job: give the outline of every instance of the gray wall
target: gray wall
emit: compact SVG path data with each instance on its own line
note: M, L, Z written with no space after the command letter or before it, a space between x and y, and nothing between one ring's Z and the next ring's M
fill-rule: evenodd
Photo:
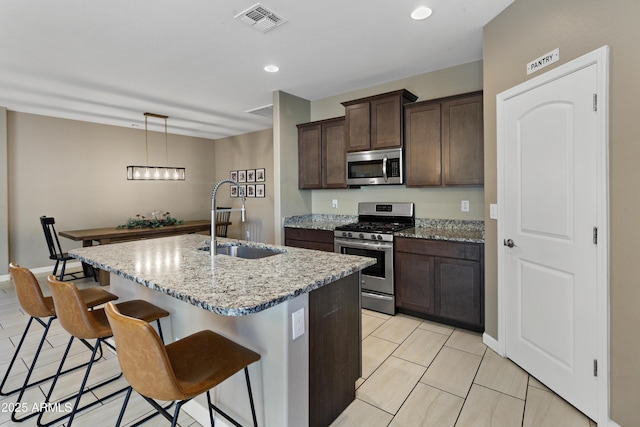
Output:
M640 398L640 341L636 336L640 318L640 288L637 277L637 255L640 251L640 232L636 226L640 203L640 198L635 197L640 180L638 130L638 102L640 91L637 74L640 69L640 52L636 41L640 39L640 2L629 0L618 0L606 2L594 0L517 0L484 28L485 191L486 241L486 328L488 334L497 337L497 253L496 222L488 219L488 205L497 201L496 162L496 95L541 73L526 75L525 64L556 48L560 48L560 61L544 70L549 70L605 45L611 47L610 90L610 316L611 417L622 426L638 425L640 414L638 403Z
M7 150L7 112L5 108L0 107L0 163L3 167L0 168L0 276L8 273L9 252L8 217L8 185Z
M9 259L31 269L51 265L39 219L40 215L55 216L57 231L99 227L115 226L138 214L144 215L156 209L168 211L177 218L186 220L210 218L211 191L215 182L214 167L214 145L212 140L174 135L168 136L169 164L186 167L187 180L179 182L126 181L126 165L146 164L144 130L117 127L8 111L8 161L8 193ZM164 134L149 132L149 161L150 165L165 164ZM81 242L61 239L64 250L80 246Z
M274 168L278 172L275 178L275 211L274 216L275 244L284 244L284 234L282 226L282 219L288 216L312 213L311 195L309 191L298 191L298 165L297 124L308 122L310 118L310 104L308 100L277 90L273 95Z
M229 171L234 170L240 170L264 168L266 181L258 184L265 184L265 198L246 198L246 223L240 222L240 212L232 212L230 219L233 224L228 228L228 237L268 243L274 243L274 177L275 173L273 165L273 133L271 129L215 140L215 170L216 180L229 179ZM221 186L217 196L217 206L230 206L234 208L241 208L241 198L230 198L229 185Z

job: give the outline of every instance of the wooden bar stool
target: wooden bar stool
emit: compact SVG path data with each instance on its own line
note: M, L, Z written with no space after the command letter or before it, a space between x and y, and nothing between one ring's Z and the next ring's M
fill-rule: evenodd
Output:
M115 338L118 359L122 372L131 386L128 391L116 426L120 426L132 388L134 389L160 413L171 422L172 427L176 425L180 410L183 404L206 391L211 426L215 425L213 409L236 426L241 425L220 409L211 403L210 390L244 368L254 427L257 421L247 366L260 360L260 355L212 331L206 330L198 332L165 346L156 332L147 322L127 316L114 303L108 303L105 308ZM153 399L177 402L173 417Z
M30 317L14 353L0 386L0 395L7 396L19 392L16 403L15 408L19 408L23 395L28 388L37 385L54 378L54 375L29 383L30 379L52 323L57 318L52 297L45 297L35 276L29 269L21 267L15 263L10 263L9 267L11 276L15 287L18 300L21 307ZM21 387L10 390L5 390L5 386L13 367L34 320L45 328ZM91 308L109 301L116 300L118 296L96 287L79 290L81 296L87 307ZM14 422L19 422L38 414L33 413L25 417L18 418L14 409L11 418ZM61 375L74 370L87 366L88 362L60 372ZM81 340L90 349L94 348L85 340ZM102 356L101 352L98 358Z
M79 406L82 395L97 388L117 380L122 374L85 389L96 354L103 343L116 350L106 339L112 336L112 331L103 308L88 310L80 292L74 283L58 281L55 276L49 275L48 280L57 314L61 324L71 335L68 345L50 389L45 400L45 404L49 404L55 386L74 338L83 339L96 339L90 360L77 394L65 399L61 403L76 399L70 414L58 418L43 424L42 419L44 412L39 413L38 426L49 426L69 417L66 426L70 427L77 412L102 402L126 390L126 388L116 391L81 408ZM130 316L144 320L148 322L156 321L160 332L160 319L169 315L167 311L143 300L132 300L117 304L118 309Z

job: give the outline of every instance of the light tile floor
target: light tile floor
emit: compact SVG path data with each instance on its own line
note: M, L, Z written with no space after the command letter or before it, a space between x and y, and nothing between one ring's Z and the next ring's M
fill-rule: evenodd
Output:
M596 424L564 401L509 360L501 358L482 343L482 335L403 315L390 316L365 310L363 314L363 377L357 383L356 399L331 426L336 427L386 426L399 427L497 426L546 427L592 427ZM0 374L4 374L28 318L19 307L11 282L0 282ZM68 333L55 321L45 347L40 357L34 379L54 372L68 339ZM122 394L79 414L72 425L97 427L113 425L124 399ZM116 375L120 372L116 356L106 351L105 356L92 372L92 383ZM148 404L133 393L123 425L129 425L152 412ZM11 421L7 406L15 402L15 396L0 397L0 426L36 426L35 418L19 424ZM56 388L60 397L75 393L84 370L63 376ZM50 383L29 389L24 399L28 407L43 401ZM81 400L83 405L126 385L123 378ZM88 360L89 351L80 344L73 346L71 359L76 362ZM31 334L25 345L25 355L33 352L40 338L42 328L38 326L37 333ZM180 417L180 425L194 427L200 425L183 412ZM25 357L12 380L23 378L29 358ZM143 424L150 426L169 425L162 419L157 417ZM91 282L77 281L78 286L89 286ZM39 281L45 284L45 275Z
M29 318L22 310L17 300L12 282L0 282L0 376L4 376L17 345ZM46 343L41 352L32 379L44 378L55 373L70 336L56 319L51 326ZM73 426L105 427L114 425L124 400L124 392L79 414L74 418ZM34 322L20 352L21 358L14 367L4 390L9 390L20 386L43 332L43 328ZM106 379L117 377L120 373L117 357L105 348L103 358L92 368L89 384L96 384ZM51 400L55 401L76 394L86 370L80 369L60 377ZM122 425L130 425L152 413L154 409L139 396L133 392ZM19 423L11 421L11 410L17 399L17 393L9 396L0 396L0 427L11 426L36 426L36 416ZM28 390L21 402L28 411L43 402L50 388L51 380ZM81 401L81 407L127 386L123 377L84 396ZM92 353L75 339L64 367L71 366L87 362ZM179 426L200 426L182 410L179 420ZM169 425L169 422L158 416L143 424L147 426L158 426ZM47 412L42 421L47 423L63 415L65 410L63 406L59 413ZM45 275L37 275L44 294L49 294ZM80 287L93 286L93 280L79 280L74 282ZM66 425L65 420L51 424L55 426ZM18 414L19 418L27 414Z
M356 399L331 426L333 427L370 426L413 427L421 426L440 427L496 426L501 427L592 427L596 424L509 360L501 357L484 345L480 334L400 314L392 316L365 310L363 314L363 377L357 382Z

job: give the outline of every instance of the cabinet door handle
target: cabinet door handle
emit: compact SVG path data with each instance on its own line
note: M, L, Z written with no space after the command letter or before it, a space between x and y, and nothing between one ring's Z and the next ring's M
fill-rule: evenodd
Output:
M508 247L511 248L515 247L516 246L513 240L511 239L506 239L503 241L503 245Z

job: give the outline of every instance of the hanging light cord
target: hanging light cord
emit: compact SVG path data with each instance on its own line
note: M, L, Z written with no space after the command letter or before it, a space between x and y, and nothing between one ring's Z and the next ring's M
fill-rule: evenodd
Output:
M156 180L170 180L172 177L169 171L168 148L168 120L169 116L145 112L145 144L146 166L127 166L127 180L147 180L151 179ZM148 123L148 117L158 118L164 120L165 146L165 166L149 166ZM173 180L180 181L185 181L185 167L170 167L173 171ZM155 169L152 178L150 169ZM159 175L164 172L163 176Z
M167 117L164 118L165 132L165 140L166 158L166 165L168 168L168 151L167 132Z
M145 139L146 159L146 163L147 169L149 165L148 154L148 115L149 114L145 113Z

